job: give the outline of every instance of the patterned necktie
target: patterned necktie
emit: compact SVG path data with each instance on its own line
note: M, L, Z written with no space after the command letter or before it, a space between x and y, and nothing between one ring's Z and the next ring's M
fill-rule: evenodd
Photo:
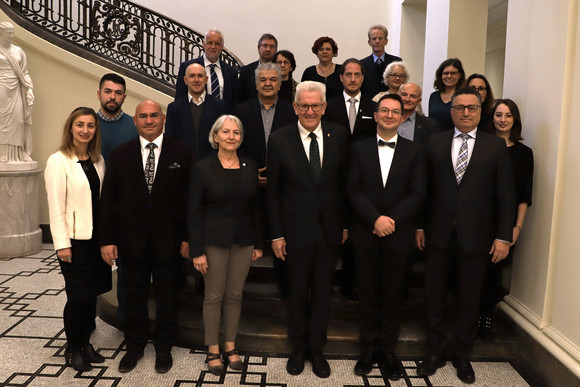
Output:
M467 141L470 136L466 134L461 134L457 137L459 137L463 140L458 153L455 171L455 173L457 184L460 184L466 170L468 163L468 150Z
M351 134L354 133L354 129L356 121L357 114L356 103L356 99L354 98L349 98L348 102L350 103L349 112L349 122Z
M321 173L321 166L319 148L317 138L314 133L310 133L309 136L311 139L309 153L309 159L312 170L316 179L319 180Z
M210 64L209 67L210 67L211 83L211 95L215 97L216 98L221 99L220 93L220 89L219 80L217 74L215 70L216 64Z
M147 186L149 193L151 193L153 185L154 180L155 166L155 156L154 149L156 148L156 144L150 143L145 146L149 149L148 159L147 157L144 173L145 171L145 178Z

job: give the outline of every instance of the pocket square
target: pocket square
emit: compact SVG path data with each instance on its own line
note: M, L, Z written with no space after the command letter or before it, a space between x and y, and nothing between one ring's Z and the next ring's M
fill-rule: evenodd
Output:
M363 114L362 119L373 119L375 118L368 116L364 116Z
M176 169L182 167L176 162L175 162L169 166L169 169Z

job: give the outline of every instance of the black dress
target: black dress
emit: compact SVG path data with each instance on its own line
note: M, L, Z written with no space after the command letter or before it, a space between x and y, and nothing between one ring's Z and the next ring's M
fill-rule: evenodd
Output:
M316 69L316 65L311 66L305 69L302 77L301 81L316 81L322 83L326 85L326 99L327 101L331 99L336 96L341 95L343 90L343 85L340 80L340 76L342 65L336 64L334 72L325 77L319 75Z
M450 130L454 129L454 124L451 117L451 101L444 103L441 97L440 91L436 90L430 96L429 101L428 116L438 122L441 129L441 131Z

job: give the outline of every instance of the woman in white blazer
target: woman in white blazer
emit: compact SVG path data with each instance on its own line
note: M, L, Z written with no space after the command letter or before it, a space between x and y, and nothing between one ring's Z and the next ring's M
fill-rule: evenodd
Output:
M72 112L65 123L59 151L49 157L44 174L49 207L50 225L54 246L65 281L65 287L67 298L63 316L67 345L65 356L66 365L71 366L78 371L91 371L91 363L102 363L105 359L93 349L89 341L96 317L96 296L111 290L111 268L100 258L100 252L96 239L96 221L98 214L99 198L105 167L100 151L100 141L99 124L95 110L85 107L79 107Z

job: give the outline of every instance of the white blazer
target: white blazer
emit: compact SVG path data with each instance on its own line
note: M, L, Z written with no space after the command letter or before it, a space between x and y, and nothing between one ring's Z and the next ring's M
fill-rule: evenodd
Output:
M93 229L93 221L91 192L88 180L76 156L68 157L59 151L51 155L48 159L44 175L48 201L51 232L55 250L71 247L70 239L91 240ZM98 162L94 164L100 180L100 191L102 187L105 165L102 156Z

